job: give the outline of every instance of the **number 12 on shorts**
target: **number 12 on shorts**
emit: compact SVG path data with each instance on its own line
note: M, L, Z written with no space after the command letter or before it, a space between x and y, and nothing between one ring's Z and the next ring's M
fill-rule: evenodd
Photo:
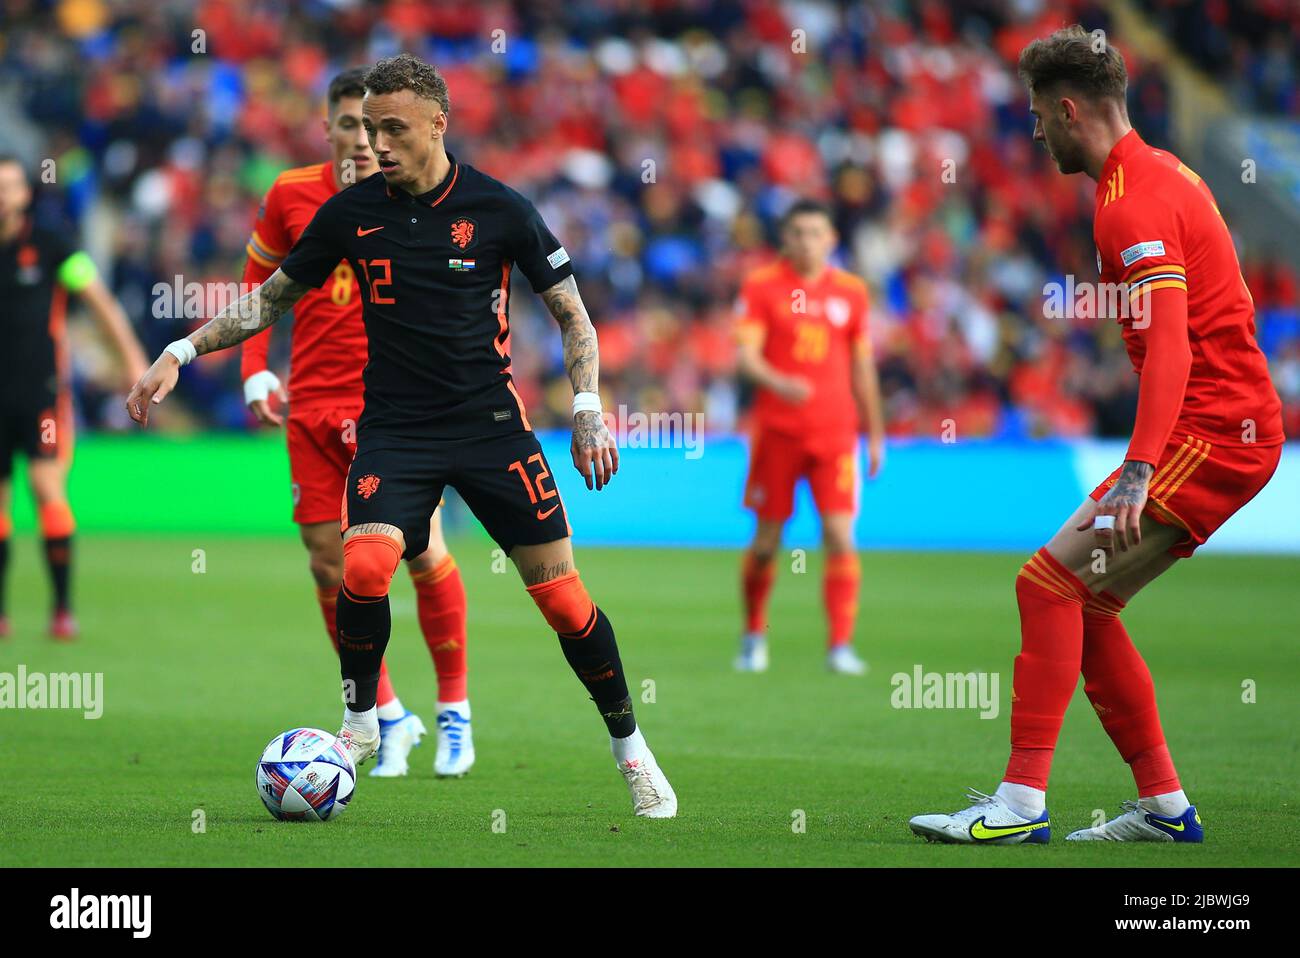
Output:
M546 489L543 485L544 480L550 478L550 473L540 451L527 458L526 463L530 465L534 463L538 464L539 470L535 477L530 478L524 461L516 460L507 467L509 471L516 472L519 476L529 497L530 503L535 504L555 497L559 494L552 484L551 489Z

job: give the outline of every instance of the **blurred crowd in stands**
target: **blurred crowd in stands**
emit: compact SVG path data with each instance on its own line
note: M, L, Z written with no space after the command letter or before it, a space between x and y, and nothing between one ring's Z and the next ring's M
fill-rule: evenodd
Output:
M0 0L0 121L12 133L30 123L38 158L55 157L58 182L41 188L40 216L75 229L103 265L152 353L196 323L154 317L155 283L236 281L259 197L282 168L326 159L320 124L325 86L336 71L408 49L440 67L451 88L451 152L529 195L574 258L583 295L599 329L606 408L703 412L709 430L743 428L747 395L734 373L731 303L743 273L772 255L776 218L793 199L808 195L831 203L841 239L840 263L866 278L874 294L872 325L892 435L936 436L951 417L961 436L1127 436L1136 403L1136 384L1115 323L1090 316L1052 320L1043 314L1044 283L1096 279L1092 223L1094 184L1084 176L1061 177L1031 138L1032 122L1014 65L1023 44L1068 22L1109 29L1105 5L1089 0L996 0L832 3L819 0L524 0L514 3L317 0L266 2L139 0ZM1294 20L1286 36L1238 30L1235 2L1148 0L1156 15L1183 25L1189 7L1206 8L1215 32L1175 26L1181 45L1249 97L1252 108L1296 113ZM1243 261L1293 435L1300 435L1300 341L1296 275L1280 261L1249 256ZM535 425L564 424L570 400L558 333L534 296L513 298L514 375ZM178 395L191 425L248 429L234 351L198 361ZM1131 119L1149 143L1170 148L1167 87L1159 68L1128 51ZM91 426L121 426L119 386L88 346L76 350L81 416ZM1295 4L1256 2L1284 23ZM287 337L277 328L274 356L287 357Z
M1240 105L1248 110L1300 118L1300 4L1293 0L1142 0L1142 7L1151 14L1162 32L1189 58L1227 88Z

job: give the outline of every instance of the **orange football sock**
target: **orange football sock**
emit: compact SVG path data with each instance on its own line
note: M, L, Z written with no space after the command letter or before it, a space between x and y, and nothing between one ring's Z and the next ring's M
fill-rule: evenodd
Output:
M768 600L773 586L775 571L774 560L760 561L753 551L747 551L744 555L742 566L742 591L745 613L745 631L752 633L760 633L766 630Z
M852 639L857 614L860 577L860 563L856 553L850 552L827 556L823 582L823 597L828 625L828 647L833 648L849 643Z
M1011 712L1011 754L1004 780L1046 791L1055 746L1064 715L1079 679L1083 646L1083 604L1092 597L1087 587L1044 549L1039 549L1021 569L1015 584L1021 620L1022 648L1014 664Z
M431 569L410 575L417 594L417 612L422 632L433 659L438 681L438 702L459 702L467 699L467 600L462 578L453 557L449 554Z
M1153 682L1147 665L1132 642L1120 616L1125 603L1109 592L1102 592L1084 606L1082 668L1086 693L1104 728L1134 776L1140 798L1179 791L1181 786L1165 740L1158 713Z

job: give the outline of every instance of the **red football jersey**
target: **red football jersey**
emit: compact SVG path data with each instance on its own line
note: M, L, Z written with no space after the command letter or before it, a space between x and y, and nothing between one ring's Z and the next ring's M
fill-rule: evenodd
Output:
M1139 376L1153 371L1152 363L1182 364L1190 350L1191 362L1184 392L1142 398L1127 459L1156 463L1171 434L1188 434L1223 445L1275 445L1284 441L1280 401L1270 379L1267 360L1255 341L1254 304L1241 273L1232 238L1207 185L1173 155L1150 147L1132 130L1114 146L1098 178L1094 232L1102 283L1126 284L1129 302L1160 289L1186 292L1185 321L1178 300L1173 310L1119 319L1130 360Z
M830 266L816 279L803 278L783 259L752 271L743 282L736 308L739 336L761 335L763 358L778 371L806 379L812 386L812 396L804 403L792 403L768 389L758 388L753 414L758 428L813 438L853 435L859 431L858 411L851 387L851 369L856 351L866 346L869 300L866 285L858 276Z
M363 392L362 373L368 356L359 286L349 262L341 261L323 287L306 293L293 308L294 322L288 390L293 409L300 410L360 402ZM243 282L253 284L264 282L278 267L312 219L318 208L337 192L331 164L325 163L283 171L265 195L246 249L248 255ZM243 342L240 376L244 379L267 368L270 328Z

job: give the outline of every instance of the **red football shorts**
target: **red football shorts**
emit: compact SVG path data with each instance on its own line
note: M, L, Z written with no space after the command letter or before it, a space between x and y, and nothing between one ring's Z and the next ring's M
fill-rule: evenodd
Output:
M807 479L818 510L821 515L857 512L859 479L857 437L852 435L830 439L806 439L761 429L756 435L752 444L750 469L744 496L744 505L754 511L760 520L783 522L793 513L795 486L802 477Z
M1192 555L1223 523L1256 495L1270 480L1280 461L1282 445L1218 446L1190 435L1170 437L1151 481L1145 511L1156 521L1185 530L1186 537L1169 550L1171 555L1184 558ZM1097 501L1113 486L1123 467L1117 469L1090 494Z
M294 507L293 520L299 524L340 521L342 498L350 464L356 451L356 431L363 404L359 401L354 404L312 409L288 415L286 427Z

